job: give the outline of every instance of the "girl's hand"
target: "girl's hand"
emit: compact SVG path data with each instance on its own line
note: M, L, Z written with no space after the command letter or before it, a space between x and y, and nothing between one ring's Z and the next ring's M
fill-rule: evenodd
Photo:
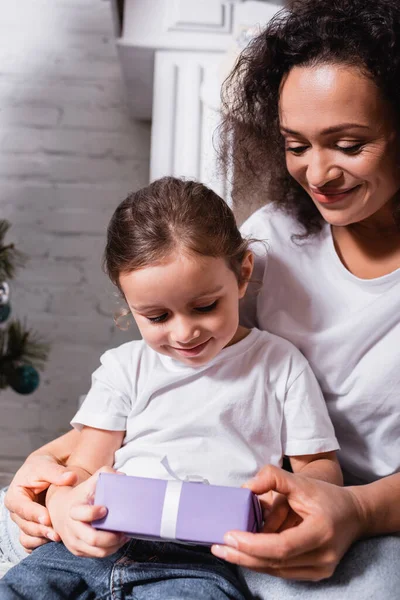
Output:
M49 509L54 526L66 547L74 554L78 556L101 558L113 554L130 539L123 534L97 530L90 524L94 520L102 518L108 513L106 507L93 505L96 481L100 472L116 473L110 467L103 467L88 479L76 487L56 490L48 502Z
M246 485L256 494L264 494L271 491L278 492L286 497L291 510L298 520L298 524L287 528L280 526L278 533L261 533L257 534L235 531L227 533L225 537L226 546L212 546L213 554L230 562L275 576L291 579L317 581L331 576L340 560L351 544L359 538L366 529L361 505L351 490L321 481L286 472L276 467L266 465L260 473Z
M31 455L17 472L9 487L5 497L5 506L9 510L11 518L21 530L19 541L28 553L33 549L50 541L60 541L59 537L53 529L48 511L43 505L45 492L51 483L69 486L76 483L76 475L58 463L55 457L50 455Z

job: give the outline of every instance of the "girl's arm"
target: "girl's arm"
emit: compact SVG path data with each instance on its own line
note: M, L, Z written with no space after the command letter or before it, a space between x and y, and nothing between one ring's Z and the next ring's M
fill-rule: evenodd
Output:
M113 431L93 428L84 426L80 434L75 447L67 458L66 463L68 470L76 474L77 478L72 487L73 487L86 480L97 471L100 467L113 467L115 452L121 447L125 432L123 431ZM63 489L53 484L50 488L47 494L46 503L56 493L63 493ZM62 449L61 444L58 450ZM69 491L65 487L64 490Z
M61 486L51 485L46 496L46 503L54 528L57 532L66 546L72 553L82 556L102 557L114 553L126 540L124 535L94 530L91 525L91 521L104 517L106 513L105 507L93 505L91 501L93 497L98 472L100 468L110 469L114 462L114 454L121 446L125 431L113 431L84 427L81 433L78 445L67 460L68 469L75 473L78 481L72 486Z
M289 457L293 472L306 476L342 486L343 484L343 478L341 469L335 451L311 455L297 456Z

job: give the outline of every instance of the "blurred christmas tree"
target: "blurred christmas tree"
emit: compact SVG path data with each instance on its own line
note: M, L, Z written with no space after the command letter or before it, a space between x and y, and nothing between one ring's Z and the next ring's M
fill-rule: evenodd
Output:
M8 281L14 278L17 269L25 264L27 258L11 244L5 245L4 240L10 225L7 221L0 219L0 389L11 388L21 394L28 394L34 391L39 385L39 378L38 369L42 368L47 358L48 352L48 345L42 341L36 333L28 329L25 323L17 319L12 320L6 324L11 314L10 291Z

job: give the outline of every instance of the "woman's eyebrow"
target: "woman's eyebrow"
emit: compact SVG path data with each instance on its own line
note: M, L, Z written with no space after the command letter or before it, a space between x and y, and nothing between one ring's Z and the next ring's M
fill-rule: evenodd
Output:
M356 128L369 129L368 125L364 125L357 123L352 123L343 123L333 126L329 127L319 132L323 135L340 132L345 129ZM280 126L281 132L287 133L293 135L301 136L301 133L290 129L284 126Z

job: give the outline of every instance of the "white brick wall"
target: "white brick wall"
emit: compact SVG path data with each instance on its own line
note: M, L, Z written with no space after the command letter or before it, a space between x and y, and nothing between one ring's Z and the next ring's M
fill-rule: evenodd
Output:
M31 257L27 268L20 272L12 287L14 314L28 317L29 324L52 342L52 351L38 391L31 395L23 397L9 390L0 392L0 471L14 470L30 451L68 429L79 395L87 391L91 374L104 350L137 334L119 332L113 324L112 313L117 303L114 292L101 271L101 259L106 225L115 206L131 190L147 183L148 172L150 129L147 123L132 122L128 117L113 38L111 10L108 2L103 0L20 0L2 3L0 13L0 215L12 221L11 238Z

